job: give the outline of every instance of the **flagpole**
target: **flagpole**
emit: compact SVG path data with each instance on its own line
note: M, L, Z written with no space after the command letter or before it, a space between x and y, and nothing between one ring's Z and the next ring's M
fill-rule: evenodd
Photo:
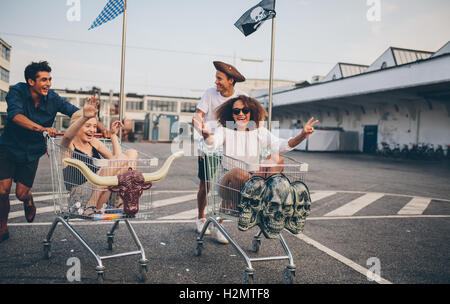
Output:
M268 118L268 128L270 132L271 130L272 114L272 103L273 97L272 99L273 89L273 80L274 60L274 50L275 44L274 46L275 36L275 31L276 17L275 15L272 19L272 24L271 45L271 49L270 70L269 91L269 97Z
M124 89L125 67L125 62L126 40L127 17L127 0L124 0L123 22L122 39L122 44L121 67L121 75L120 86L119 109L119 120L123 123L124 116L126 109L126 103ZM119 135L119 140L121 143L122 137L122 130L121 128Z

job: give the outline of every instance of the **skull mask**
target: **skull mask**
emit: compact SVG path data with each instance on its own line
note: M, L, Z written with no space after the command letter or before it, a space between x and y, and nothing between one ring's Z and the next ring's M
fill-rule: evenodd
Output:
M266 238L276 238L283 229L285 225L285 219L293 215L293 195L291 186L289 180L282 174L274 174L266 180L266 188L262 196L263 208L261 213L260 226L263 233Z
M251 13L250 16L255 22L261 22L266 16L265 10L261 6L257 6L259 7L254 8Z
M240 231L245 231L253 227L257 224L258 215L262 208L261 197L266 187L264 178L258 176L254 176L246 182L244 186L241 191L241 196L240 200L238 204L239 216L238 227Z
M294 200L294 209L292 217L286 219L285 226L286 229L295 234L302 232L307 217L310 213L311 199L309 191L307 186L303 182L297 181L293 183L292 182L291 186L293 190Z

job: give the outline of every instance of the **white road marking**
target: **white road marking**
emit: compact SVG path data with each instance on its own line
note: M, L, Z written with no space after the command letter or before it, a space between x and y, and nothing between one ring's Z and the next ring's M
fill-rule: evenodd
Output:
M450 200L426 198L420 197L412 197L411 201L400 210L397 215L377 216L354 216L355 213L384 195L402 196L411 198L411 196L393 194L379 193L374 193L370 192L357 199L350 202L343 206L328 213L323 217L309 217L308 220L318 220L353 219L373 219L396 218L413 218L418 216L416 215L421 215L432 200L441 200L441 202L450 202ZM166 190L152 191L153 194L160 193L189 193L191 194L154 201L151 208L163 207L189 201L196 200L197 195L197 191L191 190L182 190L176 191ZM159 218L154 221L159 222L178 222L181 220L188 220L195 219L196 215L197 209L192 209L186 211L177 213ZM354 191L313 191L311 194L312 202L320 200L338 193L365 193ZM52 202L53 194L47 194L50 192L40 192L47 195L33 197L35 202L47 201ZM37 214L41 214L45 213L54 212L54 207L52 203L51 206L37 208ZM14 218L21 217L25 214L22 210L9 213L9 218ZM428 218L437 217L450 217L445 215L430 215L426 216L419 216ZM22 201L14 200L10 205L17 205L22 204Z
M171 215L158 218L157 220L171 220L190 219L194 219L197 217L198 213L198 209L196 208L197 209L193 209L186 211L174 214Z
M323 216L350 216L356 213L365 207L369 205L380 198L384 196L384 194L380 193L368 193L364 195L328 213Z
M450 215L390 215L386 216L362 216L340 217L308 217L306 221L319 221L340 220L344 220L379 219L398 219L421 218L425 218L430 219L437 218L450 218ZM129 220L133 224L158 224L171 223L175 224L186 223L195 223L195 219L168 219L164 220L158 219L153 220ZM78 219L71 219L71 225L111 225L111 221L90 221ZM52 222L35 222L31 223L8 223L8 226L48 226L52 224ZM228 222L232 220L224 220L224 222ZM22 213L23 216L23 210Z
M33 201L36 202L44 201L48 200L52 200L54 196L53 194L49 195L42 196L36 197L33 193ZM23 202L18 200L14 200L9 202L12 207L14 205L23 204Z
M323 252L329 255L337 260L367 277L369 270L363 267L349 259L336 252L329 248L323 245L303 234L296 235L296 237L313 246ZM372 274L375 281L380 284L391 284L393 283L373 273Z
M413 197L397 214L403 215L406 214L422 214L426 208L427 208L431 201L431 199L427 198L417 197Z
M308 216L307 221L316 220L339 220L356 219L354 220L361 219L397 219L418 218L450 218L450 215L383 215L381 216L347 216L325 217L309 217Z
M188 194L190 195L179 196L167 199L166 199L155 201L152 204L152 208L156 208L166 206L175 204L188 201L195 200L197 199L197 194Z
M54 206L47 206L49 207L36 208L36 214L39 214L52 212L55 210ZM24 217L24 211L22 210L19 211L11 212L10 211L8 219L9 217L9 219L21 217Z
M336 192L328 191L315 191L311 193L311 201L314 202L330 196L336 194Z

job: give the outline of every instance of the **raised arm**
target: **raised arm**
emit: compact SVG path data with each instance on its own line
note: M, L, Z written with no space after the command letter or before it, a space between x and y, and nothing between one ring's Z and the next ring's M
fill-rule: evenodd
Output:
M81 117L70 126L66 131L61 141L61 145L68 148L80 129L86 121L94 117L96 117L98 111L97 106L97 102L93 99L88 99L86 102L85 106L83 108L83 116Z
M200 110L197 109L197 110L194 114L192 121L193 126L196 131L204 138L206 144L210 146L214 144L214 138L209 131L206 126L204 122L203 118L206 114Z
M298 145L304 140L314 133L314 125L315 125L320 121L316 120L314 122L314 117L311 117L310 119L303 128L301 133L295 137L290 139L288 143L291 148L293 148Z

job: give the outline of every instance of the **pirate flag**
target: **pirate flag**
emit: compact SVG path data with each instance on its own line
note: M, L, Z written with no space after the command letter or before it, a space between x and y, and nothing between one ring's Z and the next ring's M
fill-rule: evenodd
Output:
M240 18L234 25L246 36L251 34L256 31L259 27L265 20L271 19L276 15L275 8L275 0L262 0L260 3L251 8L243 14Z

